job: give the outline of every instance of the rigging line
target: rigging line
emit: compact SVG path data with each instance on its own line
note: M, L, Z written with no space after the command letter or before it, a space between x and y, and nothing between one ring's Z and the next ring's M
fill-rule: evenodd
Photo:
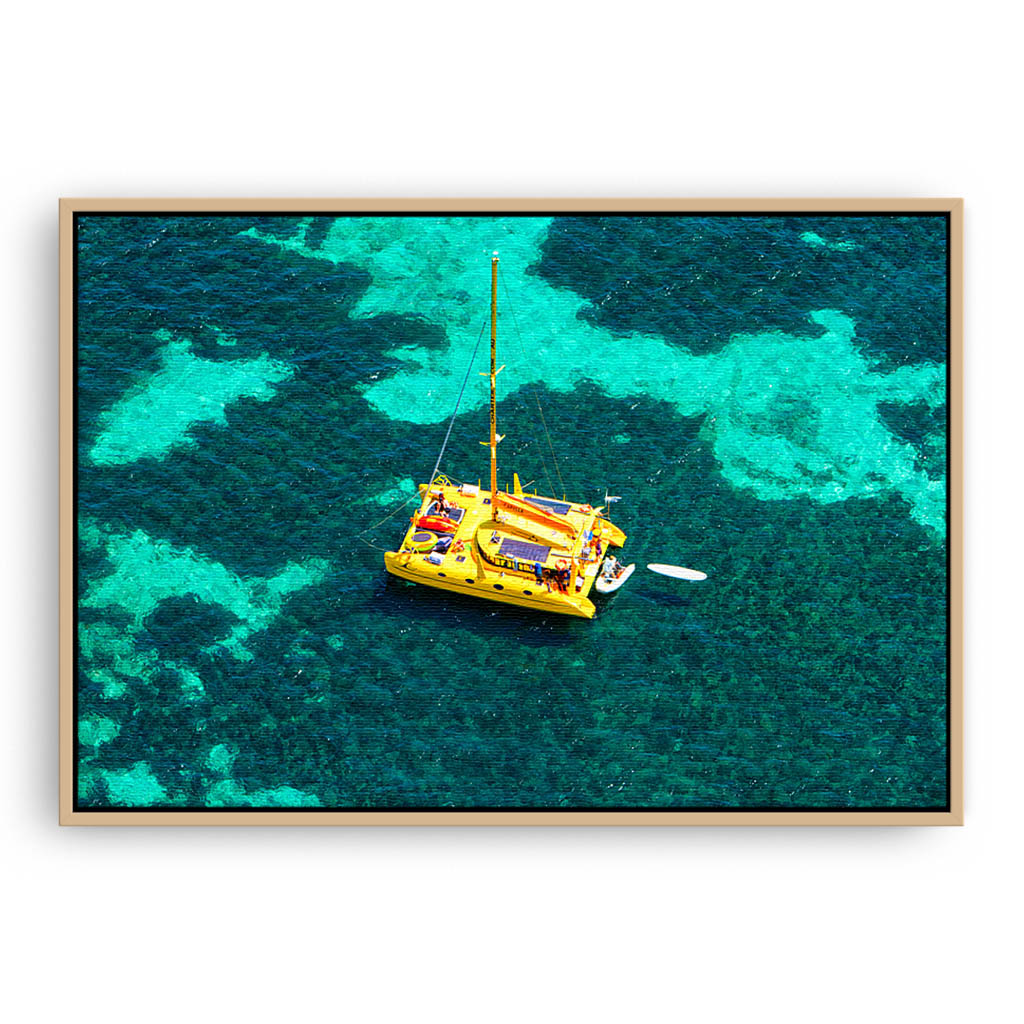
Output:
M357 535L357 539L368 546L375 550L383 552L386 554L388 553L387 549L379 547L380 546L374 544L362 537Z
M486 323L484 321L468 368L463 383L437 462L431 475L430 481L431 485L436 477L439 465L449 438L468 378L474 364ZM420 501L422 496L417 494L412 496L395 508L379 521L358 532L355 537L369 546L381 551L387 551L383 548L380 548L366 540L362 536L389 520L415 500Z
M361 531L354 536L361 537L362 535L379 526L390 519L400 511L410 504L412 501L421 499L419 494L412 496L387 514L384 518Z
M534 390L534 395L541 421L552 457L555 471L560 483L562 493L567 492L561 475L557 457L545 419L538 393ZM525 358L526 358L525 346L522 339L514 309L503 272L499 265L499 270L508 306L519 342ZM544 469L547 477L546 463Z
M529 361L516 316L502 268L499 265L499 274L501 278L507 306L511 315L517 338L525 363ZM535 400L542 425L547 435L548 445L551 451L555 469L561 479L555 454L542 410L537 390L529 383L523 386L523 390L529 390ZM548 470L546 459L541 455L542 468L548 484L549 493L553 495L557 493ZM524 405L524 411L529 415L529 409Z
M465 389L470 374L475 363L477 354L487 322L486 319L481 326L480 332L457 399L448 428L435 465L428 482L428 488L433 483L445 451Z
M544 423L543 413L536 392L528 382L519 389L523 394L516 402L517 409L521 410L529 420L531 414L526 396L527 392L533 395L538 406L538 410L542 424ZM545 457L541 450L539 454L543 473L548 485L548 493L554 495L556 492ZM524 361L529 362L520 336L519 340L520 348L523 353Z

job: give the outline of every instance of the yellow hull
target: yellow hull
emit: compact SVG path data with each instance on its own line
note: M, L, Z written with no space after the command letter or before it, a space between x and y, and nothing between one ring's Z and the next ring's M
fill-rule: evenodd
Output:
M593 619L596 609L588 595L598 575L600 559L610 546L621 547L626 535L589 506L524 495L517 487L514 494L493 495L478 488L430 485L430 492L443 491L446 500L461 511L461 519L452 531L452 542L445 553L417 550L414 538L424 536L417 524L421 516L413 516L400 551L385 552L385 569L402 580L537 611ZM521 542L511 555L503 551L503 541ZM586 539L588 535L602 541L596 551ZM555 571L562 566L567 578L559 582Z
M510 604L542 612L572 615L589 619L593 618L596 608L589 598L578 596L573 597L556 591L548 592L544 585L529 585L523 578L486 572L477 576L470 575L471 569L464 575L455 575L446 571L444 567L424 564L422 558L408 558L406 553L386 552L385 565L388 572L405 580L473 597Z

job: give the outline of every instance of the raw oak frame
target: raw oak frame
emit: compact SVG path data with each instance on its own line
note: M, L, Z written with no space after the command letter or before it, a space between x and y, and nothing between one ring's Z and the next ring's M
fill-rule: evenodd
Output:
M963 199L953 198L911 199L674 199L664 198L600 199L468 198L392 199L356 198L322 199L126 199L69 198L60 200L60 583L59 822L64 825L464 825L667 826L690 825L742 826L781 825L962 825L964 821L963 744ZM949 806L945 811L748 811L733 809L717 811L653 810L621 811L503 811L219 810L77 810L74 805L74 551L73 547L74 391L73 331L74 323L73 223L76 213L356 213L387 212L544 213L594 212L799 214L804 213L932 213L949 215L949 475L948 479L949 611Z

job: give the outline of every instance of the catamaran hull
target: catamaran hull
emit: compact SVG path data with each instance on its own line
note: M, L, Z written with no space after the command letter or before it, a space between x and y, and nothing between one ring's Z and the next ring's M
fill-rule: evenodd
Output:
M389 573L407 581L473 597L486 599L538 611L592 619L596 611L595 605L586 597L569 595L555 591L549 592L544 585L530 584L529 580L509 575L496 582L489 574L481 578L471 580L469 576L454 576L448 571L441 570L434 572L411 563L405 553L385 552L385 568Z

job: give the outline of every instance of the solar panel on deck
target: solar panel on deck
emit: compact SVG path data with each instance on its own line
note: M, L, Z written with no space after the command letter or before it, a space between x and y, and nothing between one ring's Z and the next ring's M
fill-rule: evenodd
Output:
M532 504L549 509L560 515L564 515L568 513L571 507L569 503L561 502L551 499L532 497L523 497L525 501Z
M503 538L498 553L503 556L520 560L534 562L546 562L551 547L510 538Z

